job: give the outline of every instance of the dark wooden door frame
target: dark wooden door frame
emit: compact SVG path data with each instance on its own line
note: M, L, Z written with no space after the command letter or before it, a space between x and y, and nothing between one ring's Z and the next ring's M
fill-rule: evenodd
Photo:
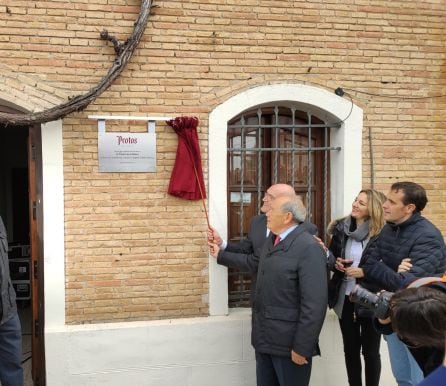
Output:
M39 125L29 127L28 146L29 199L30 237L31 273L32 313L32 375L34 382L34 386L42 386L46 384L45 377L44 323L44 303L43 240L43 193L42 170L42 160L41 129Z
M44 329L44 292L43 269L43 196L41 130L40 125L28 127L28 171L29 193L29 216L30 226L29 230L31 265L31 301L32 323L32 375L34 382L34 386L42 386L46 385L45 368ZM0 112L17 113L21 112L20 110L0 104ZM13 126L10 130L14 130Z

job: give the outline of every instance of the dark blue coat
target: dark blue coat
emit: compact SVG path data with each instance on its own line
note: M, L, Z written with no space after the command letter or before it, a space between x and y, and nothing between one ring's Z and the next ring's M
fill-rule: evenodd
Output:
M388 291L395 291L405 285L409 280L429 276L440 276L446 269L446 249L442 234L432 223L423 217L417 212L404 222L400 224L386 224L382 230L373 246L364 254L359 266L363 269L367 280ZM404 258L410 258L413 265L409 272L397 273L398 266Z

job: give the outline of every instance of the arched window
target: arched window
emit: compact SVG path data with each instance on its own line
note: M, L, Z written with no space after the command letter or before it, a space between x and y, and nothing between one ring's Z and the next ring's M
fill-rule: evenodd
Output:
M252 87L237 93L215 107L209 116L209 220L224 238L246 236L251 211L253 215L258 211L264 188L269 183L265 182L266 169L273 183L275 172L277 177L287 175L296 188L300 185L313 222L318 225L343 216L351 209L351 201L362 187L362 145L363 111L351 101L322 88L306 84L286 84L278 83ZM234 307L234 300L228 301L228 294L234 295L228 289L228 270L209 255L209 311L211 315L224 315L228 313L228 302ZM248 173L255 182L255 188L247 195ZM322 190L322 198L322 212L318 212L317 198ZM260 151L261 170L254 162L253 153L257 158ZM316 130L324 132L321 143L315 136ZM326 188L320 189L317 177L324 179ZM312 140L298 146L304 135ZM294 168L302 168L301 176L292 167L294 158ZM319 229L320 237L325 237L324 229ZM322 161L318 161L318 156L314 153L322 154ZM275 153L280 161L275 166ZM262 155L269 158L268 163L262 159ZM228 212L237 213L238 205L238 218ZM248 199L255 203L248 206ZM266 147L267 136L270 144ZM262 180L258 185L258 175ZM246 291L244 298L250 297ZM234 221L237 225L233 232ZM276 121L276 105L278 117Z

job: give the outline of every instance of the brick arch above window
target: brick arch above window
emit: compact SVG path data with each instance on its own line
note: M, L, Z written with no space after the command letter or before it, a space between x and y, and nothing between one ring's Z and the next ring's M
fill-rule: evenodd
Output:
M361 188L362 180L362 138L363 116L362 109L347 100L319 87L290 83L259 86L249 89L231 97L213 110L209 117L209 211L210 221L224 236L227 228L227 168L226 164L227 150L227 125L230 120L242 112L255 106L268 103L289 102L301 109L312 113L329 123L343 121L341 128L332 131L330 142L331 146L340 146L342 150L332 155L330 168L331 172L330 181L332 194L331 201L331 212L332 218L337 218L348 212L352 200ZM223 315L228 313L227 300L227 269L217 265L214 259L210 257L209 264L209 302L211 315Z

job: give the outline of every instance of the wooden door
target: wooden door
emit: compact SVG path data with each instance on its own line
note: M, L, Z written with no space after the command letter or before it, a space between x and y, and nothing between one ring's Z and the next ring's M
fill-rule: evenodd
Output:
M32 375L34 382L34 386L40 386L45 385L45 367L44 344L44 296L43 273L43 224L42 167L41 144L41 130L38 126L29 128L28 145L28 164L29 186L29 203L30 237L31 275L32 339Z

